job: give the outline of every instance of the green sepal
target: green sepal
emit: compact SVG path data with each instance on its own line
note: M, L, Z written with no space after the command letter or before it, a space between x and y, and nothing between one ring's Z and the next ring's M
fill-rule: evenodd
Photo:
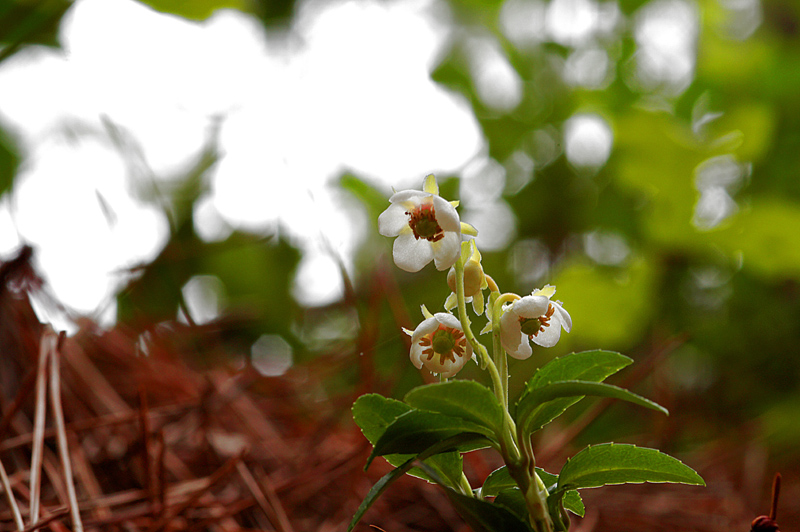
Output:
M696 485L705 485L704 481L695 471L678 460L655 449L643 448L628 444L607 443L587 447L569 459L560 472L556 491L564 491L572 489L591 488L614 484L650 482L655 483L669 482Z

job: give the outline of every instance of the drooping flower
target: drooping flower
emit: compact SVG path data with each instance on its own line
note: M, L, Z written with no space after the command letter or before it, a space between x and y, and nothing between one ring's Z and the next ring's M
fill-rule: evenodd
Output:
M466 363L472 356L472 348L465 336L459 320L450 313L438 313L431 315L427 312L428 317L418 325L413 332L405 331L411 335L411 343L410 358L415 367L421 370L423 366L432 373L441 375L446 378L454 376Z
M397 237L393 245L393 258L398 267L409 272L418 272L433 259L437 270L446 270L455 263L459 255L463 231L468 234L477 234L471 226L462 223L455 209L457 202L449 202L438 196L438 187L434 175L428 175L424 182L423 191L413 190L406 190L394 193L389 200L391 204L379 217L378 221L380 234L389 237Z
M509 355L518 359L526 359L531 356L532 352L529 340L543 347L553 347L560 338L562 327L565 331L570 332L572 324L571 318L568 312L564 310L560 301L554 301L550 299L555 293L555 287L548 285L540 290L534 290L531 295L515 300L503 313L500 320L501 344Z
M483 314L484 308L484 297L482 291L488 287L488 282L481 263L481 255L473 240L462 243L462 259L464 262L464 293L466 302L472 302L473 309L477 315ZM446 300L445 305L445 309L449 311L457 306L456 287L456 275L455 268L451 268L448 273L447 280L451 293Z

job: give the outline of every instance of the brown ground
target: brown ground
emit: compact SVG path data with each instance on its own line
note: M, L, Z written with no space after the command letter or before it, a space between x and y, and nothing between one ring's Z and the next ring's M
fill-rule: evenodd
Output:
M34 274L22 261L0 267L0 457L26 530L48 527L56 531L80 529L69 503L73 490L83 529L121 531L195 530L345 531L357 506L374 482L390 468L379 459L366 473L362 470L370 447L348 415L355 393L342 397L325 397L321 383L325 373L315 365L295 368L281 378L263 378L253 370L222 366L201 370L189 366L180 355L185 346L214 336L213 328L164 323L149 334L145 356L140 337L120 328L104 332L89 322L54 349L40 349L42 338L54 338L33 314L26 293L40 289ZM756 514L769 512L769 486L773 472L766 469L766 450L753 439L738 433L708 444L684 459L697 469L709 483L707 488L659 485L625 486L583 491L587 515L573 521L573 531L662 531L746 532ZM469 531L438 488L408 476L397 483L370 509L356 531ZM796 475L785 470L778 521L786 532L796 529L800 488ZM467 474L477 482L498 465L491 453L468 455ZM19 530L8 497L4 493L0 505L0 530ZM556 466L564 458L560 452L543 450L543 460ZM30 506L40 500L40 524L30 527ZM36 431L37 405L46 412L44 430ZM41 495L32 494L32 478L41 471ZM58 364L39 366L42 353ZM52 393L54 382L61 388L57 396Z

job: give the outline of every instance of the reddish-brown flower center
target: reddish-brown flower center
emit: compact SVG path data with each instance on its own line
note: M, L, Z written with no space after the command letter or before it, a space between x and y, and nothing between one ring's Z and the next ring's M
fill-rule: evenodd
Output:
M409 215L409 224L416 239L422 238L432 242L440 241L444 236L443 230L439 225L436 219L434 207L432 203L422 203L414 208L412 211L407 211L405 214Z
M530 337L534 337L538 335L538 333L543 332L550 324L550 320L554 312L554 308L552 304L549 304L546 314L535 318L528 318L520 317L519 320L522 332Z
M439 364L444 365L446 359L456 363L456 357L460 357L464 356L466 345L466 339L463 332L459 329L446 327L440 324L437 330L423 337L419 340L419 344L423 347L422 354L427 356L427 360L432 360L434 355L439 355Z

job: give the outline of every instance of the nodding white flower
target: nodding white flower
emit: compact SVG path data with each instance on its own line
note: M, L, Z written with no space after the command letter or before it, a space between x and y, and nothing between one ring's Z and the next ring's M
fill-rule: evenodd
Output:
M455 208L458 203L446 201L438 195L438 187L434 175L428 175L424 182L423 191L407 190L397 192L390 197L391 204L379 217L378 221L380 234L389 237L397 237L393 246L393 258L398 267L409 272L417 272L433 260L438 270L446 270L454 264L459 256L463 230L468 234L477 234L471 226L461 223Z
M478 315L482 314L484 310L484 299L482 291L488 287L488 282L481 263L481 255L473 240L462 243L462 259L464 262L464 293L466 302L472 302L474 312ZM453 309L457 306L456 286L456 273L453 266L448 273L447 282L451 292L445 302L445 309L449 311Z
M406 330L411 336L412 344L409 357L416 368L421 369L423 366L432 373L441 375L446 378L454 376L466 363L472 356L472 347L466 339L461 324L456 317L448 313L437 313L433 315L426 313L429 317L420 323L413 332Z
M572 324L571 318L568 312L564 310L560 301L551 301L551 297L555 294L555 287L548 285L540 290L534 290L532 294L521 298L515 301L505 310L500 320L501 344L509 355L518 359L526 359L531 356L532 351L529 340L543 347L553 347L560 338L562 327L565 331L570 332Z

